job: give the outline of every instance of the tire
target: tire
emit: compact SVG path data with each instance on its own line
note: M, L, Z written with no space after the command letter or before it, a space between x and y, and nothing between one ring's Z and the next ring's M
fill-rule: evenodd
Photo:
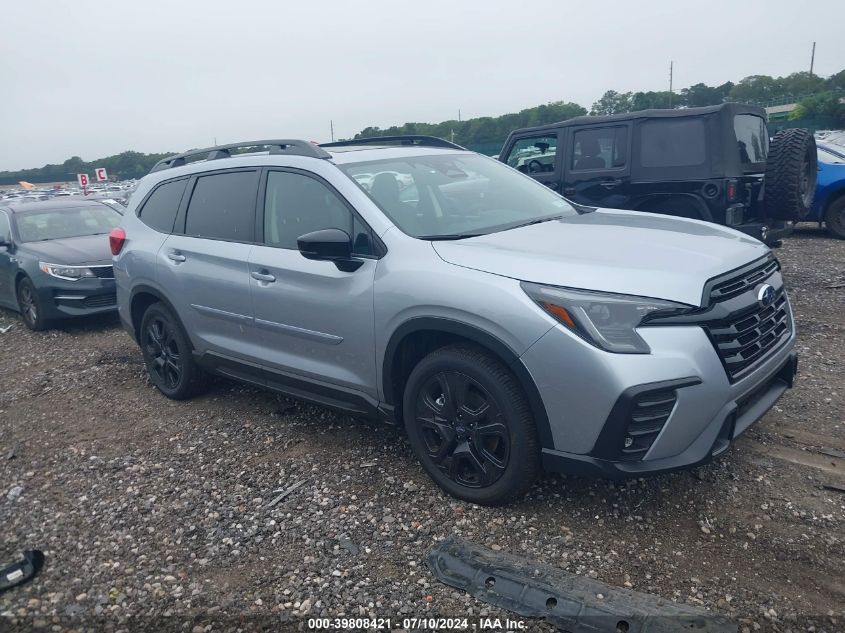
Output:
M44 317L43 305L40 299L33 283L29 278L24 277L18 284L16 291L19 312L24 323L31 331L42 331L49 328L50 324L48 320Z
M825 213L824 219L827 230L833 236L839 239L845 239L845 196L841 196L829 205Z
M139 341L145 365L151 381L162 394L173 400L182 400L190 398L200 392L204 386L205 376L201 369L195 362L192 355L192 347L181 324L172 312L163 303L153 303L144 313L141 323Z
M768 154L764 182L764 205L767 216L781 220L801 221L806 217L812 205L817 179L817 151L814 137L808 130L796 128L777 131L774 137Z
M524 494L539 476L541 471L540 452L536 429L526 397L514 376L497 358L479 348L456 344L436 350L420 361L410 374L403 396L403 417L410 444L425 470L442 489L454 497L480 505L501 505Z

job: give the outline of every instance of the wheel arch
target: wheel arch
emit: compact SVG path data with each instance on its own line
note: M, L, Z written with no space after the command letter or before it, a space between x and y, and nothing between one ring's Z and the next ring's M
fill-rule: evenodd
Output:
M155 288L144 283L133 288L130 297L129 305L130 309L129 313L130 323L136 343L140 340L140 327L143 315L147 308L155 303L161 302L178 318L178 314L171 302L167 299L165 295Z
M634 205L634 209L640 211L649 212L650 207L661 206L676 200L687 207L693 208L699 217L694 219L702 220L712 222L713 218L712 213L702 198L694 193L676 192L672 193L652 194L640 200ZM667 213L663 213L663 215L672 215ZM683 216L672 216L675 217L685 217Z
M542 446L553 447L553 440L546 410L534 380L520 358L510 347L495 336L475 326L463 322L441 317L417 317L404 322L392 334L387 344L382 362L382 386L385 403L394 409L396 422L401 425L401 408L404 386L414 366L428 353L446 345L462 342L468 342L486 350L503 362L516 378L527 398Z

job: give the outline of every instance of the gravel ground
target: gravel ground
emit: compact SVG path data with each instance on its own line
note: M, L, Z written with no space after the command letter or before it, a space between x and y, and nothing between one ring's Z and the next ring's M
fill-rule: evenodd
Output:
M45 568L33 582L0 594L0 628L95 629L207 631L306 628L304 616L509 615L437 582L423 564L431 545L451 534L552 564L565 570L728 615L739 620L740 630L845 632L845 459L824 453L845 450L845 243L804 227L779 250L796 315L802 367L797 387L717 461L698 470L621 483L549 476L522 501L501 509L474 507L445 496L424 475L399 431L221 380L207 394L187 403L168 402L149 385L136 347L113 318L89 320L37 335L26 330L13 313L0 310L0 328L13 325L0 339L0 561L13 562L23 549L40 548L47 556ZM271 508L278 491L302 484ZM530 630L551 630L546 623L528 620Z

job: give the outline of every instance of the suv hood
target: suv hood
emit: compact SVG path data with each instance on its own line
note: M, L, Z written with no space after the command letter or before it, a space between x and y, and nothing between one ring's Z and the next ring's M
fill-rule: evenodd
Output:
M550 285L659 298L697 306L701 305L704 283L711 278L739 267L765 255L770 250L763 243L740 232L710 223L648 213L607 209L600 209L593 212L463 240L431 242L435 250L447 263L521 280Z
M30 253L42 261L55 264L75 265L86 264L111 264L112 258L107 234L95 235L22 243L20 247L21 251Z

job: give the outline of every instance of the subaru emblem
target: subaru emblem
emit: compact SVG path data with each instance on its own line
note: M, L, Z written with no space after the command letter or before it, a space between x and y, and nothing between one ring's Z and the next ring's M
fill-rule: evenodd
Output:
M760 305L764 307L770 306L774 302L775 296L775 291L772 286L767 284L763 284L759 289L757 293L757 300Z

